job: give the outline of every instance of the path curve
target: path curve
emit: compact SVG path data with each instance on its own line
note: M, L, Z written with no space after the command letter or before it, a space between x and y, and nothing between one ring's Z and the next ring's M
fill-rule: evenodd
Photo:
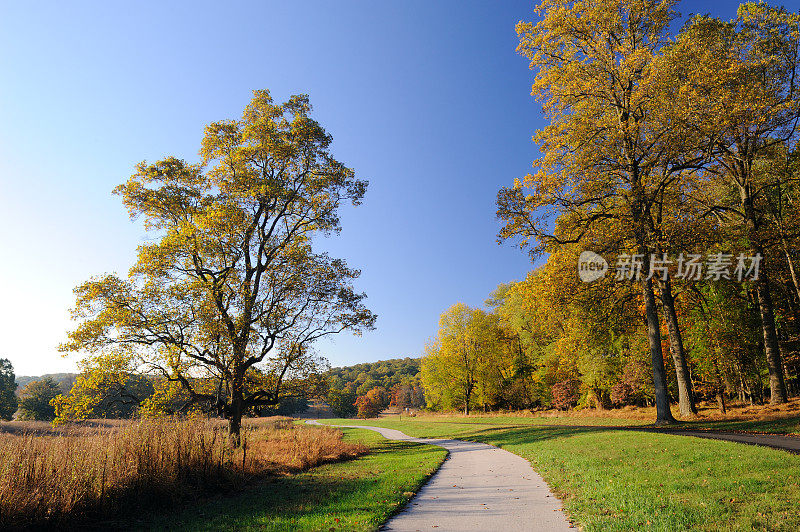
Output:
M573 528L563 513L561 503L544 481L532 468L527 460L507 451L486 444L450 439L432 439L414 438L394 429L370 426L346 425L326 425L330 426L373 430L388 439L415 442L440 446L449 451L449 455L441 467L412 499L404 509L389 520L380 530L402 532L431 531L444 532L491 531L550 531L569 530ZM306 423L321 425L317 420L311 420Z

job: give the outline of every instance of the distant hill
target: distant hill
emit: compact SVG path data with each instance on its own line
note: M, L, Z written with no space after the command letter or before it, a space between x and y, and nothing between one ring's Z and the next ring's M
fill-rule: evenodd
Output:
M328 372L331 388L347 389L361 395L377 386L390 390L396 385L406 384L419 386L419 375L421 359L407 357L367 363L363 363L350 366L333 368Z
M17 376L16 381L18 385L17 390L18 395L26 385L31 382L40 380L46 377L50 377L58 383L62 393L67 394L71 389L78 375L75 373L55 373L53 374L46 374L38 376Z

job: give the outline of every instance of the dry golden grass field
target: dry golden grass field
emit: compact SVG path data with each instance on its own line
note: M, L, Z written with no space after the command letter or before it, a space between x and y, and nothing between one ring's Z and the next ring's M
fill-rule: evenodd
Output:
M16 422L0 423L0 529L46 526L67 527L108 518L119 513L145 507L161 506L207 493L230 490L260 478L302 471L320 464L354 457L366 453L368 448L360 443L343 441L341 431L329 428L297 426L290 419L277 417L248 420L243 431L242 447L234 448L228 439L226 426L221 421L197 418L126 421L98 420L55 428L40 422Z

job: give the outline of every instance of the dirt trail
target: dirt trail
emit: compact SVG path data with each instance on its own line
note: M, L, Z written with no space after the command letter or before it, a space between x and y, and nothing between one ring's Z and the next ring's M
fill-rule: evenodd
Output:
M548 531L569 530L573 528L563 513L560 501L550 491L546 483L532 468L528 461L507 451L485 444L448 439L431 439L413 438L397 430L370 426L335 425L342 427L374 430L388 439L416 442L440 446L450 451L447 460L403 510L388 521L380 530L405 532L430 531L465 532L470 531ZM306 421L311 424L320 424L315 421Z

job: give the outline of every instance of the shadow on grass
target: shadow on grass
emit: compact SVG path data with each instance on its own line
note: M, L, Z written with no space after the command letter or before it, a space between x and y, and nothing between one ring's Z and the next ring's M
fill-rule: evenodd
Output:
M169 512L152 518L133 520L127 519L128 527L137 530L228 530L248 527L271 530L296 530L298 520L311 519L315 529L327 530L333 528L346 530L336 517L362 515L364 519L376 527L404 507L411 494L399 504L392 506L385 500L375 500L375 495L387 491L379 488L389 474L381 457L402 452L423 444L404 442L386 441L366 455L349 461L354 466L343 469L332 467L315 468L306 472L253 483L241 491L210 497L191 503L185 503ZM375 512L375 503L383 503L384 511ZM412 491L418 490L428 479L424 477Z
M722 430L779 434L800 433L800 416L773 419L751 420L735 419L731 420L709 421L688 421L683 423L683 427L701 430Z
M473 431L462 437L469 440L502 447L506 445L514 445L539 442L555 439L564 439L589 434L593 434L616 431L618 428L603 426L526 426L509 428L501 427L489 428Z
M597 434L607 432L643 432L685 437L691 436L716 439L751 445L756 445L800 454L799 438L777 432L775 425L760 425L767 422L749 422L744 426L750 431L754 431L756 427L773 428L772 432L757 433L738 432L729 425L712 428L702 423L681 422L667 427L650 425L646 426L583 426L579 425L514 428L487 428L469 432L456 437L501 446L540 442L553 439L564 439L589 434Z
M50 422L44 421L38 421L20 420L5 422L0 421L0 434L9 434L21 436L25 435L42 436L79 436L95 434L103 430L121 427L132 422L129 420L122 420L110 419L108 420L85 420L55 427Z

